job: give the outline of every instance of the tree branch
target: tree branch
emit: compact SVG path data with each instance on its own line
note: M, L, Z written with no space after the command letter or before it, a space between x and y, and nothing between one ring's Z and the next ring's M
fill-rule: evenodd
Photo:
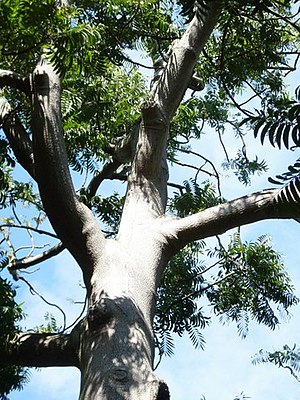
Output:
M71 334L59 334L37 333L18 333L13 340L9 340L0 347L0 362L8 365L14 365L34 367L68 366L78 366L77 350L78 342L73 330Z
M204 16L200 19L195 16L180 40L176 41L173 47L172 52L165 69L155 88L153 95L154 102L159 104L166 115L171 119L182 99L193 73L196 62L210 35L217 22L221 9L221 3L217 0L212 0L207 2L207 8Z
M30 230L42 235L46 235L52 237L56 239L58 239L57 235L47 231L37 228L32 227L28 225L24 225L12 224L8 223L10 224L2 224L0 225L0 229L3 228L16 228L21 229Z
M12 149L17 159L20 164L30 175L34 179L36 179L35 175L33 154L32 143L23 125L19 119L12 110L7 100L2 97L1 100L0 118L0 122L1 126Z
M30 89L29 78L22 75L16 73L12 71L0 69L0 88L6 87L6 86L20 90L26 94L29 95L30 93Z
M296 206L294 210L283 205L276 204L276 196L279 191L275 189L271 189L251 194L228 202L220 205L209 208L203 211L181 219L167 219L165 224L162 229L169 242L174 254L187 244L193 241L202 239L224 233L230 229L251 223L267 219L298 219L300 213Z
M96 172L96 173L89 183L87 190L89 194L89 195L94 196L102 182L106 179L111 179L115 172L122 163L121 162L117 160L113 160L103 166L102 170Z
M204 170L201 168L200 170L205 173L216 178L218 188L219 196L221 196L221 186L220 177L218 172L212 161L209 160L209 159L198 153L189 149L179 148L179 152L180 151L187 154L191 154L196 156L202 159L207 163L210 164L214 172L214 174Z
M71 253L82 268L86 285L89 289L89 281L94 267L100 256L104 237L91 211L82 203L77 198L68 166L68 160L63 138L60 103L61 99L61 92L60 77L53 67L46 59L42 58L33 73L32 120L33 145L36 175L42 200L45 210L54 229L64 245Z
M39 254L33 256L27 257L20 259L16 259L11 262L10 261L9 267L8 267L10 271L20 270L21 269L25 269L40 263L49 259L57 255L63 251L64 247L62 243L58 243L57 245Z

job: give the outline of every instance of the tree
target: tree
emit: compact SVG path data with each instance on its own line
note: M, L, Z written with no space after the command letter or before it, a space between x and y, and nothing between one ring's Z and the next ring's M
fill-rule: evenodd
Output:
M12 210L1 226L3 235L1 267L8 268L15 280L25 280L22 271L67 249L81 268L88 304L86 315L71 329L59 331L51 317L47 328L33 332L23 332L10 319L11 315L20 318L13 300L7 306L4 321L8 327L1 335L0 358L11 370L2 369L12 377L18 376L21 385L24 372L20 367L75 366L81 370L81 399L169 399L167 384L157 379L153 371L155 344L161 353L172 349L167 337L170 331L180 334L187 330L195 346L201 346L203 339L197 328L204 328L208 321L196 301L205 294L217 313L236 321L242 335L247 331L247 321L252 318L273 328L279 321L271 304L280 305L287 311L297 300L280 258L265 237L250 243L243 243L239 234L234 234L228 249L220 243L210 254L217 258L219 270L212 282L203 276L212 267L199 265L197 257L203 246L203 239L264 219L299 219L299 176L295 175L282 189L269 189L228 201L220 193L220 174L206 155L196 154L210 169L198 168L195 179L182 185L173 185L178 191L168 200L168 174L167 159L178 164L177 153L195 153L189 144L193 137L201 139L204 121L217 131L221 140L226 124L233 126L243 145L235 160L228 157L223 168L234 168L239 180L248 185L251 174L265 170L265 163L248 159L242 129L252 115L236 98L245 87L252 90L263 106L284 96L283 68L298 51L296 47L299 30L291 1L283 1L152 1L130 0L102 1L24 1L6 0L0 3L0 17L2 27L0 84L2 88L1 119L3 134L1 141L1 206ZM11 239L11 232L14 228L47 235L60 241L40 254L36 245L26 257L20 257ZM153 62L154 77L148 90L135 65L142 65L132 59L132 50L146 52ZM116 194L108 198L99 196L100 186L106 178L127 181L127 190L123 199ZM32 182L16 180L14 175L16 160L38 186L38 195ZM86 174L89 183L76 192L69 166L77 173ZM21 216L17 209L20 203L31 205L37 211L31 221ZM216 190L210 181L200 185L196 178L201 171L216 181ZM50 220L54 233L43 228L45 216ZM11 287L4 281L3 288L11 293ZM299 134L298 124L291 137ZM104 224L101 231L96 215ZM184 96L189 88L191 96ZM12 379L11 387L18 387ZM2 396L10 389L4 388Z

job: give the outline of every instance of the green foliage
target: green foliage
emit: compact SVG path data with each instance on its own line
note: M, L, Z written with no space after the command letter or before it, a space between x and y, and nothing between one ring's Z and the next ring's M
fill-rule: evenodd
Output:
M146 46L148 34L160 36L170 31L170 17L160 9L158 0L143 1L137 0L116 0L108 1L102 0L97 2L91 1L73 1L64 24L54 37L50 48L53 53L53 60L57 66L63 73L67 72L68 67L75 66L76 71L83 71L88 74L97 69L98 75L104 72L106 63L110 61L117 65L121 64L129 58L123 52L129 49L137 49L143 41Z
M24 386L29 382L30 378L30 371L27 369L22 368L24 367L4 365L6 366L0 365L0 374L1 378L0 389L0 400L10 400L7 396L12 390L22 390Z
M224 4L225 7L219 19L218 29L214 31L203 53L200 57L196 69L197 74L205 84L205 90L203 96L208 102L212 98L221 100L213 102L215 110L215 125L218 130L223 129L228 122L233 119L241 122L241 118L251 117L251 112L244 108L242 104L247 104L252 99L256 98L255 107L263 109L276 102L287 97L287 91L284 85L284 75L290 64L289 54L297 51L299 40L299 31L293 21L292 15L293 1L278 2L272 1L249 2L245 1L229 1ZM241 95L245 96L241 103ZM285 18L279 18L282 14Z
M210 319L199 305L199 299L205 295L222 322L231 321L237 324L238 332L243 338L247 336L250 321L255 320L273 329L279 324L279 316L288 315L290 307L298 303L298 300L293 293L293 287L282 263L280 255L272 248L270 240L265 236L258 238L256 242L242 243L239 234L235 234L227 249L223 247L214 250L210 255L218 258L216 263L209 267L201 262L199 258L203 253L204 243L200 242L189 245L185 248L170 261L157 294L157 307L154 328L156 339L156 345L160 354L173 355L174 347L171 333L175 333L181 336L187 332L195 348L203 348L205 341L201 331L209 324ZM213 268L218 267L217 272L213 274ZM211 278L207 277L208 271L211 271Z
M122 209L124 204L124 197L119 196L119 194L115 193L109 197L95 196L92 197L88 196L84 190L82 190L80 199L92 209L99 218L104 224L104 228L109 230L108 234L111 236L115 235L117 233L120 221Z
M15 162L13 158L11 156L11 151L8 142L4 138L0 138L0 165L2 165L4 164L8 166L13 167L15 166Z
M267 166L264 160L259 161L257 156L251 162L247 156L245 151L239 150L237 154L236 158L224 162L222 165L225 170L231 169L235 170L234 174L236 175L239 181L245 185L249 185L251 183L250 176L256 173L260 174L261 173L267 171Z
M10 154L8 142L4 139L0 138L0 209L5 206L7 198L6 193L9 189L10 187L11 177L10 175L11 167L14 167L15 163Z
M180 13L181 13L183 17L189 21L190 20L191 20L194 15L198 15L196 16L201 19L202 18L206 15L207 11L207 1L205 0L179 0L177 1L181 8Z
M181 103L178 108L175 116L172 121L170 134L171 138L182 136L188 139L192 137L199 138L202 131L202 122L205 118L201 109L206 106L206 102L200 101L202 100L196 97L191 97L191 98Z
M215 189L213 185L208 182L204 182L201 186L193 178L189 181L184 181L185 193L175 193L174 197L171 201L169 207L172 212L178 216L183 217L216 205L221 204L224 200L216 195Z
M96 169L98 161L103 161L108 158L107 150L109 146L116 146L121 141L130 136L132 127L138 118L141 105L145 95L144 81L140 73L135 68L131 69L130 74L125 70L112 64L106 64L106 69L104 74L94 76L90 78L83 75L75 79L71 76L66 77L66 88L62 94L62 106L64 135L70 162L75 171L82 172L87 169L92 172Z
M7 196L7 191L9 190L11 178L9 169L4 165L3 164L0 170L0 209L6 206Z
M204 267L199 260L199 256L204 245L203 241L196 243L192 243L171 259L166 270L161 284L157 294L157 304L156 315L154 323L154 330L156 337L156 344L160 354L173 355L173 346L171 331L181 336L187 332L195 348L203 348L205 343L203 335L199 330L205 328L209 322L209 318L203 315L202 309L198 307L196 300L199 296L199 292L204 281L202 274Z
M153 32L159 34L160 29L169 30L169 16L160 11L158 0L142 1L138 0L92 1L73 1L66 7L58 8L56 0L44 0L40 1L24 0L20 1L12 0L5 0L0 3L0 20L2 31L0 42L2 50L0 61L4 61L8 67L14 60L14 67L27 71L34 65L44 48L47 50L57 68L64 74L69 68L74 67L74 71L88 71L90 66L100 72L108 59L118 63L123 59L123 51L130 48L134 48L138 41Z
M237 322L239 334L243 337L247 336L249 321L252 319L264 324L273 329L278 325L279 319L274 308L276 305L278 311L288 313L290 307L298 303L298 300L293 293L293 287L279 255L272 247L269 239L264 236L260 237L256 242L242 243L239 234L232 236L232 240L227 250L223 248L217 250L217 254L220 259L219 263L220 267L218 278L219 283L212 286L207 293L208 298L214 307L215 313L228 320L232 320Z
M61 327L58 326L55 318L51 313L47 312L44 316L44 317L46 324L42 324L38 326L34 327L33 331L37 333L54 333L59 332L61 331Z
M21 203L25 206L29 204L34 204L39 210L43 209L39 200L39 196L35 192L32 183L22 182L17 181L12 179L12 172L10 168L4 165L0 171L0 209L2 209L15 206L17 202Z
M223 91L219 90L217 82L212 78L207 85L203 97L195 96L189 98L181 103L172 121L170 131L170 139L168 143L168 157L171 162L177 159L176 152L182 143L189 143L190 140L196 138L201 140L201 135L205 134L205 128L208 125L213 128L219 133L223 133L225 124L227 123L229 116L229 103ZM203 77L203 71L196 68L196 71L199 76Z
M0 277L0 286L1 292L0 290L1 310L0 317L1 331L1 335L8 334L12 330L16 331L15 322L20 321L23 317L21 306L16 303L14 299L16 293L11 284L6 280Z
M292 100L289 96L277 97L270 98L265 109L258 111L256 116L246 118L243 122L250 124L254 131L254 136L256 137L260 136L261 143L263 144L266 137L268 137L269 141L274 148L277 145L279 149L283 146L288 149L298 147L300 146L300 97L299 86L297 93L296 100Z
M294 345L291 349L288 345L284 345L282 350L272 352L266 351L262 349L255 355L252 360L253 364L271 363L279 367L288 369L292 376L300 383L300 378L296 375L300 370L300 349Z
M21 306L15 302L15 297L16 293L11 284L6 280L0 277L0 346L4 346L5 342L8 338L13 339L14 335L18 332L18 327L16 324L24 318ZM7 399L6 395L12 390L21 390L23 386L29 379L29 374L28 370L18 366L8 366L0 364L0 374L1 378L0 389L0 399L5 400Z
M271 183L279 185L286 184L287 184L293 180L295 180L299 177L300 173L300 158L296 160L296 161L293 165L288 167L288 171L280 175L276 175L275 179L271 178L268 179Z
M1 62L5 62L8 67L15 61L14 67L27 68L21 72L29 71L37 60L40 54L41 46L53 32L56 20L56 4L55 0L43 0L39 1L27 0L4 0L0 2L0 21L2 32L0 43L2 49L0 58Z
M7 255L6 251L2 250L0 250L0 270L2 270L8 265L9 261L9 259Z
M275 203L279 208L284 209L290 213L290 215L294 215L294 217L298 222L299 218L299 212L300 190L300 177L298 169L298 162L295 163L295 168L290 166L289 171L281 176L277 176L275 177L286 183L276 194ZM269 179L272 183L279 184L278 180Z

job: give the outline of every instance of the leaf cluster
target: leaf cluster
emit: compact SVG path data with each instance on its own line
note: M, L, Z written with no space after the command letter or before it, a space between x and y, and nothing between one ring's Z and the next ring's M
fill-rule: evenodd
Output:
M222 203L225 200L217 196L214 186L209 182L205 182L201 185L197 183L196 179L192 179L184 182L184 187L185 189L183 193L175 193L174 197L170 201L169 208L171 212L180 217L183 217L194 213L199 212L205 209Z
M250 176L254 175L256 173L260 174L268 170L265 160L259 161L257 156L251 161L247 156L245 151L239 150L235 158L234 159L226 160L222 165L225 170L232 169L234 170L234 173L237 177L239 181L245 185L249 185L251 182Z
M242 114L250 117L250 113L242 106L255 99L256 103L261 102L262 107L271 103L271 98L278 99L286 95L286 89L283 82L285 74L291 63L291 54L298 52L299 31L293 21L293 1L287 1L279 2L266 0L257 2L247 1L229 1L224 4L224 9L219 19L218 27L211 36L196 66L196 72L205 84L204 96L208 94L208 101L211 97L223 99L220 103L214 102L216 109L227 110L227 119L214 118L223 125L229 121L229 111L233 112L239 121ZM241 98L244 93L245 97Z
M18 202L22 203L24 206L29 204L33 204L40 210L43 208L40 202L39 197L35 192L32 183L28 182L20 182L13 179L12 173L11 169L4 165L0 170L0 209L15 207Z
M209 322L209 318L204 315L201 308L199 308L196 301L198 297L199 292L204 280L202 273L204 267L199 260L199 256L204 246L204 242L197 242L189 245L171 259L165 271L163 279L157 293L157 301L156 314L154 324L154 330L156 337L156 344L160 354L172 355L173 351L172 332L182 336L186 331L195 348L203 348L205 343L203 335L199 330L205 328Z
M23 319L24 315L20 304L16 304L15 297L16 293L10 282L9 283L6 279L0 278L0 346L4 346L7 338L13 339L14 335L18 332L18 327L16 324ZM9 366L0 364L0 374L1 378L0 393L0 400L7 400L7 394L12 390L21 390L24 384L26 384L29 378L29 374L28 370L18 366Z
M292 165L288 167L288 171L276 176L275 179L271 178L271 177L268 179L271 183L279 185L286 184L290 183L297 180L299 178L300 172L300 159L297 159L295 163ZM297 200L299 196L296 196L295 200Z
M38 326L34 327L33 331L37 333L52 333L59 332L61 331L61 327L57 325L57 323L56 318L50 313L48 312L44 315L45 323Z
M195 14L199 19L204 18L207 13L208 6L206 0L178 0L177 3L179 4L180 8L180 13L184 18L186 21L190 21L193 17Z
M27 0L5 0L0 2L0 21L2 33L0 40L0 46L1 48L0 61L9 69L12 65L16 70L20 69L23 73L28 72L35 64L41 54L42 47L55 32L55 27L60 25L60 19L57 12L56 0L43 0L39 1Z
M243 337L247 336L249 321L252 319L264 324L273 329L279 324L279 318L274 308L276 307L277 311L284 312L288 315L288 311L291 306L297 304L298 300L293 293L293 286L281 260L281 256L272 247L269 239L265 236L259 237L256 242L242 243L239 234L233 235L233 237L228 249L222 248L217 252L220 259L220 269L218 275L219 283L210 288L207 295L213 306L216 314L237 322L239 332Z
M122 197L117 193L107 197L97 196L91 197L82 189L80 198L84 203L90 207L104 224L104 229L109 229L109 236L115 235L117 233L121 217L122 210L124 203L124 197Z
M242 123L249 123L253 130L255 138L259 135L262 145L267 137L273 147L278 146L279 150L283 146L288 149L298 147L300 146L300 87L298 87L296 91L296 98L292 99L288 96L271 98L265 109L258 111L256 116L246 118Z
M294 377L300 382L300 380L295 373L300 371L300 349L295 346L291 347L284 345L282 350L279 350L272 352L267 351L262 349L255 355L254 355L252 360L253 364L271 363L278 367L287 368Z
M82 75L81 77L67 76L65 82L65 88L62 94L62 106L64 137L71 165L76 171L81 172L86 169L91 172L95 171L98 161L105 161L108 157L108 147L116 146L120 141L130 138L131 130L139 115L139 111L145 95L145 88L144 81L140 73L135 69L131 69L130 74L124 69L108 63L104 74L91 78Z

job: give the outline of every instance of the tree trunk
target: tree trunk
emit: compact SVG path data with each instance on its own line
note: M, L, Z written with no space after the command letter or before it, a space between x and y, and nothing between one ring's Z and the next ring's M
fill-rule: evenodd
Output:
M101 400L107 399L124 400L148 400L158 398L155 394L157 392L158 382L152 371L153 353L153 342L151 333L146 325L140 310L134 303L129 294L124 293L122 297L117 298L103 297L98 305L89 309L88 321L84 328L81 336L80 357L81 379L81 387L80 400L94 399Z
M79 361L81 372L81 387L80 400L95 399L99 400L110 399L135 400L169 399L167 386L156 378L153 372L154 344L152 329L152 322L154 315L156 281L155 272L162 261L162 251L153 239L147 227L142 227L131 239L131 245L123 246L119 240L106 240L103 256L99 264L94 268L94 272L91 282L91 292L87 317L81 328L79 355Z

